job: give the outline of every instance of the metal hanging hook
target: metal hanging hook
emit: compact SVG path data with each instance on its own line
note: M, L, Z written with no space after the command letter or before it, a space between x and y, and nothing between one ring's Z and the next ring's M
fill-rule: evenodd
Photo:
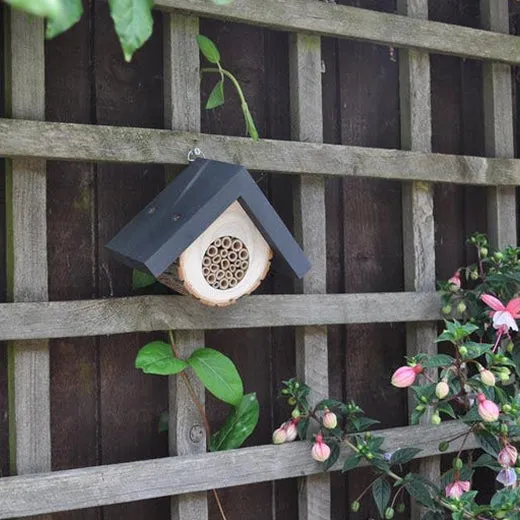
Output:
M190 149L188 153L187 158L188 162L192 162L199 158L205 159L205 155L204 154L200 148L196 147L197 148Z

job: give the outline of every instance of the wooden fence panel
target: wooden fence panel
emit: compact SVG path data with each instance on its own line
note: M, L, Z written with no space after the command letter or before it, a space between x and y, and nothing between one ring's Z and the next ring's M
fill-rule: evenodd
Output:
M31 159L17 159L8 164L8 224L10 231L8 248L9 292L13 301L44 301L48 299L47 272L46 197L46 165L44 161ZM48 340L23 342L13 342L9 348L10 378L9 387L11 408L10 412L10 438L12 469L19 474L49 471L51 467L49 376L49 361ZM12 117L45 119L44 59L43 35L44 26L42 21L13 10L7 17L7 60L10 82L5 89Z

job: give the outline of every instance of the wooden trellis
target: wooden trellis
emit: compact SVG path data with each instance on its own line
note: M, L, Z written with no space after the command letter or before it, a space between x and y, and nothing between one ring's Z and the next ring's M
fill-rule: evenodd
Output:
M208 517L207 489L295 477L306 477L299 505L301 519L318 520L330 518L329 481L309 456L307 444L263 446L210 454L203 453L205 444L198 418L184 403L188 399L175 377L170 382L170 458L46 473L50 468L49 363L47 339L175 329L179 346L185 354L202 342L205 329L297 325L297 371L321 396L328 393L326 324L408 322L408 352L432 349L439 304L434 285L433 183L445 182L488 186L489 231L496 246L516 242L515 186L520 185L520 162L514 156L510 64L520 64L520 39L508 34L508 0L481 0L484 30L480 30L427 21L427 0L399 0L400 16L309 0L238 0L223 8L205 0L157 0L155 6L164 11L165 119L168 130L158 130L44 122L44 64L42 23L14 11L9 18L8 59L11 81L7 88L12 119L0 119L0 155L12 159L9 174L11 304L0 304L0 340L12 340L13 453L18 476L0 479L0 519L43 514L173 495L171 517L186 520L203 520ZM210 158L242 164L248 168L295 175L295 222L300 241L314 265L297 295L253 296L227 309L209 309L186 297L154 296L47 303L45 159L184 165L187 151L196 145ZM290 56L293 142L263 140L257 144L243 138L200 135L199 60L194 37L198 32L198 15L293 31ZM382 178L404 181L403 208L406 292L401 293L326 295L324 175ZM322 35L381 43L406 49L400 54L402 151L322 144L321 75L320 39ZM484 74L486 158L431 154L430 51L486 60ZM463 425L446 423L439 427L425 425L385 430L388 450L406 445L422 448L420 467L433 478L439 472L437 442L461 431ZM449 451L458 451L460 444L454 441ZM344 452L333 469L341 468ZM466 446L476 446L474 438Z

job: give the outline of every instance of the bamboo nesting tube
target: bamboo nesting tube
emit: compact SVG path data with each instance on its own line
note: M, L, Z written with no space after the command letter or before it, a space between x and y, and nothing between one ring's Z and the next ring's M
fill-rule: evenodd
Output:
M210 286L219 290L226 290L236 286L244 277L249 267L249 252L243 241L235 237L227 236L223 236L215 239L208 247L202 260L202 272L205 279Z
M181 255L158 279L164 284L180 293L193 295L203 303L208 305L221 306L229 305L245 294L249 294L256 289L269 270L272 251L254 223L239 203L235 201L205 230L194 241Z

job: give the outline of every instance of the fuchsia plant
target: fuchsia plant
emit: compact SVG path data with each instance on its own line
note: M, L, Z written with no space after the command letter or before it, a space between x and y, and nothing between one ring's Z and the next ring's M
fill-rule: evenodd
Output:
M396 388L411 389L417 402L411 413L411 424L416 424L426 415L434 426L448 419L460 421L466 428L462 433L439 443L439 452L455 452L451 468L436 483L407 470L406 464L419 455L420 449L404 447L389 454L384 450L385 438L365 430L378 422L364 416L363 411L355 404L326 399L311 407L309 397L311 388L294 379L285 382L281 393L293 407L292 418L273 433L274 443L288 442L297 436L287 435L287 429L296 427L301 439L313 438L310 456L328 469L339 459L340 447L350 448L350 453L343 462L343 472L353 470L363 461L368 462L375 474L373 482L352 505L352 512L360 510L360 500L370 488L381 518L392 519L396 511L405 511L403 497L406 492L427 509L422 520L463 519L488 520L520 520L520 488L517 483L517 476L520 472L518 453L513 443L520 435L520 395L518 391L518 379L520 375L520 339L517 321L520 317L520 248L509 247L501 251L492 252L485 235L475 234L468 242L477 248L478 260L476 264L458 269L448 281L439 284L443 302L442 311L445 317L445 327L437 339L442 353L435 355L418 354L394 371L391 382ZM478 490L472 488L473 473L482 466L494 470L496 491L489 503L481 503ZM484 453L477 457L470 451L465 451L465 446L471 435L477 440Z

